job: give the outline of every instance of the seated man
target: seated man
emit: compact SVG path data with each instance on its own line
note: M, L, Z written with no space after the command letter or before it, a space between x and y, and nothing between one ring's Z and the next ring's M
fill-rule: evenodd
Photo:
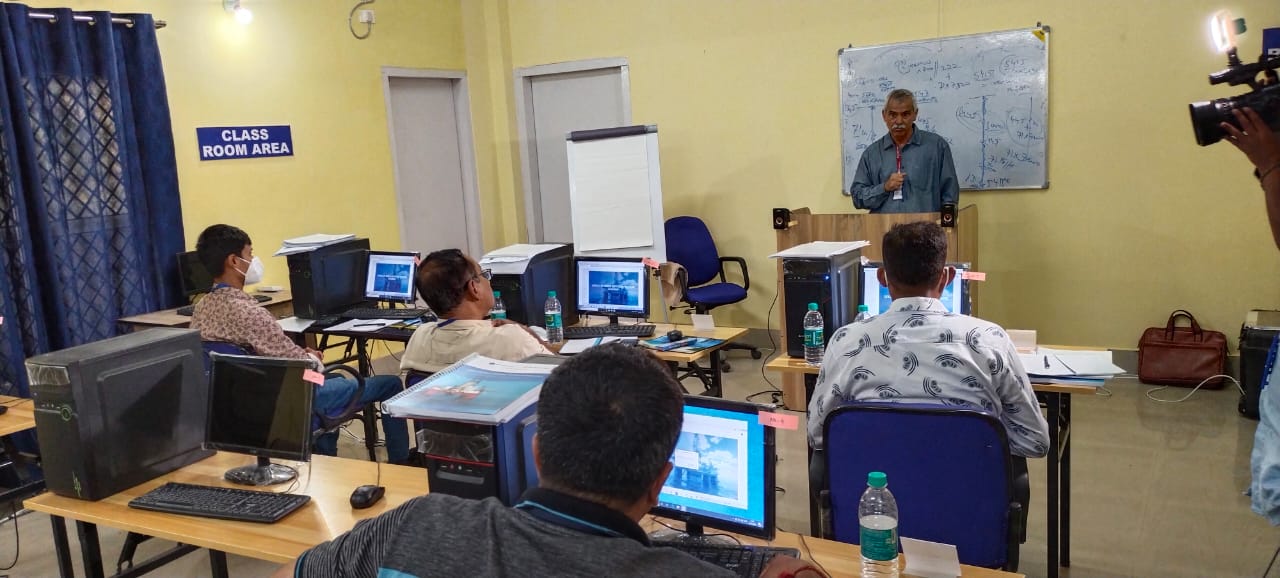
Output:
M435 493L413 499L377 517L359 522L351 531L307 551L275 574L276 578L326 576L732 576L737 574L698 560L674 549L652 547L639 522L654 505L673 466L670 461L683 421L683 395L667 368L644 350L620 345L605 345L586 350L555 369L542 387L538 406L539 428L533 443L533 456L540 479L539 487L528 490L514 508L505 507L495 498L473 500ZM765 576L819 577L823 575L807 563L790 557L776 557L766 569Z
M191 328L199 330L202 340L228 342L240 346L255 355L312 360L317 370L321 368L321 353L300 347L287 337L272 315L243 290L244 285L260 282L263 272L262 262L254 256L251 240L245 232L233 226L218 224L206 228L198 238L196 250L201 262L216 281L211 291L197 303L192 317ZM317 412L335 416L346 407L357 384L350 378L329 378L315 391L314 406ZM409 454L407 426L403 419L394 419L383 415L383 426L389 463L403 463ZM398 376L385 375L366 378L361 402L386 401L404 388ZM326 455L336 455L338 432L330 432L315 440L316 452Z
M1006 428L1012 454L1025 457L1044 457L1048 450L1048 427L1012 341L998 324L947 311L939 298L956 273L945 265L947 241L943 228L930 221L896 225L883 237L883 264L878 277L894 300L885 314L837 329L828 344L816 387L808 408L808 434L811 446L821 450L824 420L829 412L846 401L887 401L935 404L986 410L999 418Z
M527 327L505 319L485 320L495 303L489 270L482 270L475 261L455 248L430 253L420 262L415 282L419 293L427 304L439 317L439 321L425 324L414 332L401 359L401 371L437 372L473 353L500 360L518 361L536 354L552 354L544 343Z

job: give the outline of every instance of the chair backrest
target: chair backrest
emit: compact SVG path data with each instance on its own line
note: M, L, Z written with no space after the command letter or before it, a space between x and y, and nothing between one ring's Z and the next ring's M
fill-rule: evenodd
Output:
M858 506L870 471L886 472L889 488L898 503L900 536L956 545L961 563L992 568L1003 567L1009 557L1010 511L1013 498L1011 464L1007 435L998 417L981 411L923 404L855 403L836 408L824 423L827 475L834 539L856 545L859 540Z
M721 266L714 241L707 227L701 219L689 216L681 216L668 219L665 223L665 232L667 252L667 260L682 265L688 273L688 286L695 287L709 282L720 274Z
M245 348L237 344L229 342L213 341L202 341L203 358L206 377L208 377L212 369L212 361L209 354L214 353L234 355L250 355L251 353Z

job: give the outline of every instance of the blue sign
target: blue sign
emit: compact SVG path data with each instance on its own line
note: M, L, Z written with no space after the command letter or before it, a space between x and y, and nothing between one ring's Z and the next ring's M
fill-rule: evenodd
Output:
M197 127L197 134L201 161L285 156L293 156L293 146L290 126L281 125L277 126L233 127Z

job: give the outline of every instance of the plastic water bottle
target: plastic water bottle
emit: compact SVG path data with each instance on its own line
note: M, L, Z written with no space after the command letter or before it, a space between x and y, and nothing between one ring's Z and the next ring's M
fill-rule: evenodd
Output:
M811 365L820 365L824 354L824 321L822 315L818 310L818 303L808 303L808 310L803 318L804 338L804 353L806 362Z
M862 496L858 507L860 524L860 545L862 560L862 578L895 578L899 577L898 556L898 511L895 499L887 487L887 476L882 472L869 472L868 477L868 487Z
M555 291L549 291L547 299L545 303L545 327L547 335L547 341L550 343L558 343L563 341L562 310L561 305L557 298Z
M507 319L506 307L501 297L500 291L494 291L493 293L495 302L493 307L490 312L490 319Z
M869 313L869 307L865 304L860 304L857 310L858 312L853 322L862 322L871 319L872 317Z

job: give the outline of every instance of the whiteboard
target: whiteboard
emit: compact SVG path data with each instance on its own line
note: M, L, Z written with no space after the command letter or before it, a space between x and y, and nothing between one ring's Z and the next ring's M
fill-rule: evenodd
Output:
M661 177L656 125L573 132L566 139L574 252L578 256L648 257L665 263L665 233L662 208Z
M1048 28L1033 28L874 46L842 49L838 54L840 91L844 194L848 195L863 151L887 132L881 113L887 94L897 87L913 91L919 111L916 127L941 135L950 145L962 190L1047 188Z

